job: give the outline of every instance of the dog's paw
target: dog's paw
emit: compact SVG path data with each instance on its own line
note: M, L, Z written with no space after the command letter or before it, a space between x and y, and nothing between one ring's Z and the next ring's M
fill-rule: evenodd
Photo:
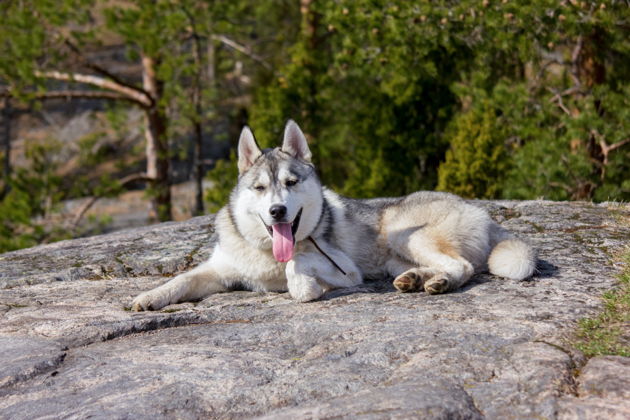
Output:
M448 277L444 274L440 274L433 277L425 282L424 287L425 291L430 294L439 294L447 292L449 288L449 281Z
M401 292L416 292L422 290L425 282L436 275L437 271L433 269L424 267L416 267L418 268L413 268L406 271L396 277L393 283L394 287Z
M310 301L315 300L322 296L325 290L316 282L309 282L301 287L297 288L297 290L290 290L290 294L292 298L299 302L306 302Z
M131 310L136 312L154 310L158 310L165 306L169 304L168 298L159 293L157 293L153 290L146 292L139 295L132 301Z
M409 292L414 292L419 290L422 285L421 280L416 273L410 270L396 277L393 283L394 287L399 291L404 293Z
M298 276L287 283L288 285L289 292L292 298L299 302L308 302L317 299L323 295L324 290L316 280L310 277L304 276Z

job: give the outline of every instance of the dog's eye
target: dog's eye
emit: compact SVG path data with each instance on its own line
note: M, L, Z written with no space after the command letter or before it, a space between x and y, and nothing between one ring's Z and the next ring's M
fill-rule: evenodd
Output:
M285 185L288 187L290 187L295 185L299 182L298 181L293 179L288 179L290 180L285 181Z
M265 186L261 185L258 185L254 186L254 188L256 191L263 191L265 190Z

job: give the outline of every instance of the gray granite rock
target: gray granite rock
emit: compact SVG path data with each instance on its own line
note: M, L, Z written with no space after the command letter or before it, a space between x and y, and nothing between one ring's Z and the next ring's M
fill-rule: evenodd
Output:
M605 357L597 357L590 360L588 362L582 370L578 390L580 395L599 397L630 401L630 358L615 356L607 356Z
M630 418L630 358L615 356L607 356L591 358L581 370L578 380L577 395L569 396L561 400L560 419L616 419L625 420Z
M579 319L601 310L600 293L614 286L617 268L611 259L630 239L629 206L572 203L495 201L477 203L487 208L496 220L540 249L539 273L530 281L516 282L481 274L461 290L446 295L398 294L387 279L329 293L316 302L297 304L287 294L239 292L215 295L200 302L171 305L158 312L131 313L127 309L136 294L156 286L205 259L213 247L211 216L57 243L0 255L0 418L21 419L46 418L288 418L425 418L430 419L525 418L589 418L589 413L607 413L608 418L627 416L628 383L603 372L627 369L627 360L616 358L593 359L575 376L583 362L566 341Z

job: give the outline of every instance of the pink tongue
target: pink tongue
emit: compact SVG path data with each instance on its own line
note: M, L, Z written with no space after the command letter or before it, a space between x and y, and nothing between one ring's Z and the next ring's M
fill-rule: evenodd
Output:
M280 262L288 262L293 257L293 236L290 223L280 223L272 225L273 233L273 253L276 260Z

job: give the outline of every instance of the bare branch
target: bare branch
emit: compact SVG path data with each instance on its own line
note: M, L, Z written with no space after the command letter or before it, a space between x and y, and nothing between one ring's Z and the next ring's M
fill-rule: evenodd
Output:
M70 225L70 229L74 231L77 227L87 212L102 196L92 196L82 205L72 219ZM122 178L118 181L122 187L132 182L139 181L151 181L145 173L140 173L136 174L132 174Z
M141 94L148 94L140 88L129 83L113 73L98 64L95 63L89 59L82 53L80 49L69 40L65 39L64 41L65 45L69 48L82 63L86 67L111 80L120 85L136 91Z
M562 100L563 93L559 93L554 89L548 87L547 90L554 94L554 96L548 101L552 102L556 102L559 108L560 107L567 115L571 116L571 112L567 109ZM569 89L570 90L573 88Z
M562 91L564 92L557 93L558 96L562 97L578 93L584 94L584 92L582 91L580 91L580 87L578 86L574 86Z
M102 91L92 91L70 90L62 90L58 91L53 91L41 93L36 93L35 96L42 99L52 99L61 98L72 99L76 98L95 99L122 100L133 100L127 96L116 92Z
M268 70L272 70L271 66L268 62L258 55L256 54L248 47L238 43L235 41L223 35L212 35L211 38L218 41L243 54L249 57L261 65Z
M107 90L119 93L125 96L130 100L144 107L149 107L153 105L153 99L143 91L139 91L136 89L124 86L114 81L99 76L75 73L68 73L56 71L38 71L34 74L38 77L58 80L63 81L83 83L95 86Z
M145 173L137 173L135 174L128 175L117 181L122 185L120 186L124 186L132 182L140 181L147 182L151 182L154 180Z
M136 103L135 100L127 96L116 92L102 91L67 90L59 90L57 91L52 91L40 93L34 93L34 96L39 99L94 99L117 100L127 100Z
M252 102L252 95L239 95L241 96L231 97L227 98L219 102L220 105L225 106L248 107Z
M568 116L572 116L571 115L570 111L566 107L563 102L561 98L560 97L557 101L557 103L558 107L562 109Z
M591 135L597 140L602 152L603 158L603 165L607 166L609 162L608 155L609 157L609 153L629 143L630 143L630 138L625 139L611 145L606 142L604 136L597 131L596 129L591 130Z
M33 97L40 100L63 99L94 99L120 101L128 101L138 105L137 101L125 95L115 92L106 91L72 90L55 90L57 91L39 92L25 92L25 95ZM0 98L9 98L15 96L6 91L0 91Z
M552 181L549 181L548 184L549 186L557 188L560 188L571 194L572 192L573 194L573 188L564 183Z
M626 144L630 143L630 138L628 138L623 140L608 146L608 152L615 150L625 145Z
M583 46L583 36L579 35L575 46L572 52L571 59L571 76L575 85L580 87L581 83L579 77L580 73L579 68L579 61Z
M77 227L87 211L102 197L99 196L92 196L82 205L72 219L69 229L74 231Z

